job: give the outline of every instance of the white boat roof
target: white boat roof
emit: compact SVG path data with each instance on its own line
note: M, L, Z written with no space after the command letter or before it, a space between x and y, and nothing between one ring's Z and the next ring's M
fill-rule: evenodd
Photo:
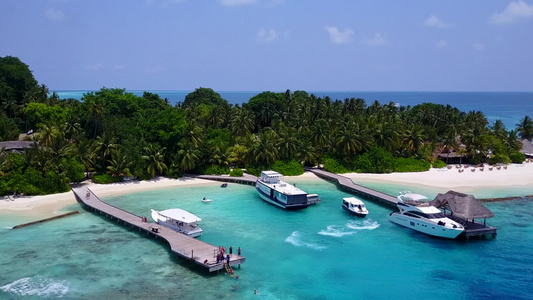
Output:
M433 206L422 206L424 207L417 206L417 209L424 213L429 213L433 214L435 213L439 213L441 212L440 209L437 208Z
M355 205L364 205L363 201L357 198L353 197L346 197L348 198L343 198L344 201L345 199L345 201Z
M158 213L159 215L172 219L186 223L190 223L197 222L201 221L201 219L195 215L191 213L181 209L175 208L177 209L171 209L160 211Z
M414 200L416 201L421 200L425 200L429 199L425 196L420 194L409 193L404 194L400 195L403 198L407 200Z
M283 176L279 173L275 171L262 171L261 173L267 176L272 177L280 177Z

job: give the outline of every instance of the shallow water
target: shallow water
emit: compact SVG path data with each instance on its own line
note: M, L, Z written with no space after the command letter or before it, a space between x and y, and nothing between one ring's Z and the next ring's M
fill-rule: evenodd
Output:
M390 223L387 218L392 209L365 200L370 214L365 220L350 216L341 209L341 198L350 195L337 189L333 184L319 180L298 180L298 187L321 196L322 203L300 211L285 211L260 200L253 187L233 184L222 190L219 185L166 189L103 199L117 206L148 217L151 209L183 208L201 217L204 233L199 239L215 245L241 247L247 262L238 270L239 280L224 274L208 274L175 257L164 243L144 236L74 205L81 214L16 230L5 229L15 224L13 218L0 220L0 270L0 299L32 299L55 298L100 299L255 299L262 296L271 299L370 299L381 298L404 299L528 299L533 291L533 255L532 200L518 200L486 204L497 216L488 222L498 228L498 237L492 240L451 241L433 238ZM381 189L396 194L398 186L381 185ZM204 196L214 200L209 204L200 201ZM442 191L422 191L429 196Z

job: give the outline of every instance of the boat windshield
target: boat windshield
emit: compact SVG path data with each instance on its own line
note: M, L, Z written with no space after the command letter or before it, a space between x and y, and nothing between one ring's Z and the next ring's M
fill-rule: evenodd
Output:
M432 213L434 214L429 213L427 214L427 218L432 219L439 219L447 217L441 212L439 213Z

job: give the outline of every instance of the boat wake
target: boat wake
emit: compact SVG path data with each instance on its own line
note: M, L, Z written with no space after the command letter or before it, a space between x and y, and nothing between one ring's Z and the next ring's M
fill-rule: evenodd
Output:
M327 247L314 243L303 242L302 240L301 233L297 231L294 231L290 236L285 239L285 243L286 242L298 247L306 247L317 250L321 250L326 248Z
M328 225L325 230L321 230L318 234L323 235L337 237L341 237L347 235L351 235L356 233L361 230L372 230L377 228L380 226L378 222L369 220L365 220L361 221L357 220L352 220L344 225L343 227L335 225Z
M60 298L64 296L69 290L68 286L67 286L65 281L59 280L50 279L43 276L38 275L33 277L28 277L17 280L13 282L0 287L0 290L6 292L11 293L18 296L37 296L45 298L51 297L52 298Z
M346 227L356 230L373 230L379 227L380 225L377 221L367 220L360 221L358 220L352 220L346 224Z

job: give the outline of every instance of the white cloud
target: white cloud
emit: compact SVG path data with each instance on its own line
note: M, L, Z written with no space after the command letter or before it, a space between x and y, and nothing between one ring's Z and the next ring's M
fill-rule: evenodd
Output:
M472 44L473 49L476 51L481 51L485 49L485 48L484 44L477 42L476 42Z
M47 18L54 21L60 21L64 19L64 13L60 10L58 10L51 8L45 12Z
M88 70L93 71L99 71L103 68L103 64L101 63L96 63L94 64L87 64L85 68Z
M372 39L364 40L363 43L364 44L371 46L382 46L387 45L387 41L385 39L380 33L376 33L374 37Z
M255 0L220 0L221 4L227 6L234 6L245 5L249 4L254 3L257 1Z
M272 42L277 39L278 39L279 36L277 32L273 29L266 30L262 29L257 33L257 37L260 42L267 43Z
M521 0L516 2L512 2L505 8L503 12L494 14L491 17L490 21L494 24L504 24L511 23L519 19L528 18L533 17L533 5L529 5L525 2Z
M326 26L325 28L328 32L330 36L330 41L333 43L338 44L349 43L351 40L352 35L353 37L354 32L353 30L349 28L345 28L343 32L341 32L335 27Z
M452 24L441 21L436 15L433 14L429 16L424 23L425 26L430 27L434 27L442 29L443 28L447 28L452 26Z
M440 40L434 44L436 48L444 48L448 46L447 42L441 39L442 40Z

